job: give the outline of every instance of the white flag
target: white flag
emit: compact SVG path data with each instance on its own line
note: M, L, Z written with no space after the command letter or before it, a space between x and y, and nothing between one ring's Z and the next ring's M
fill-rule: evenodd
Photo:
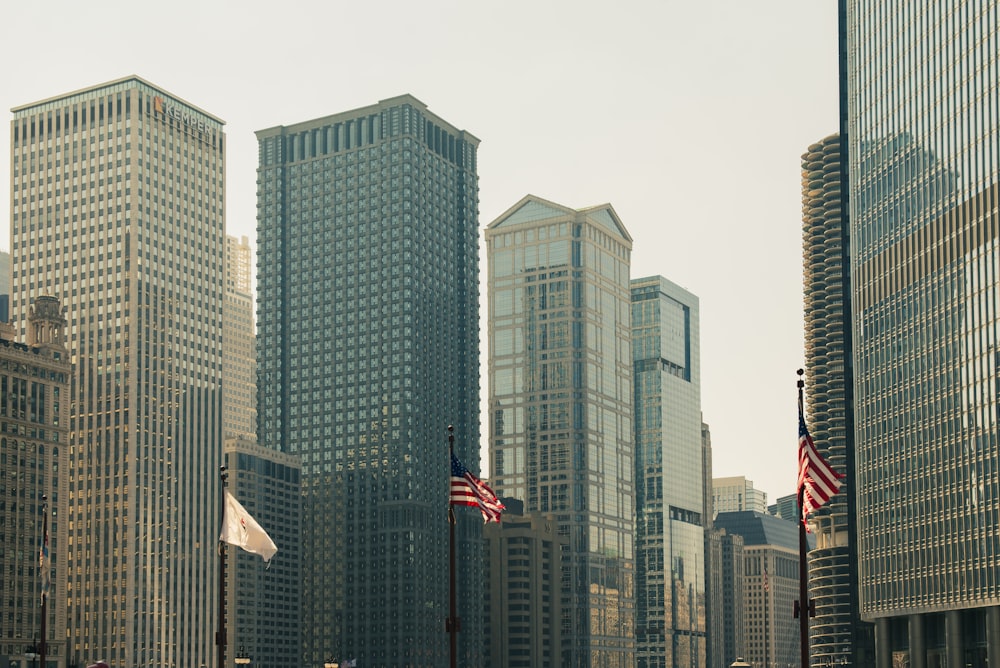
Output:
M220 536L220 541L241 547L245 551L262 556L265 562L269 561L277 551L277 547L265 531L243 507L227 489L225 493L225 503L222 532Z

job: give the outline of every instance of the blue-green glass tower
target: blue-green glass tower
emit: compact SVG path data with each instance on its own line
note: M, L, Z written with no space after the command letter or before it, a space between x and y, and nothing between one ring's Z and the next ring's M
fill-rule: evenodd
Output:
M1000 652L1000 409L1000 312L1000 9L994 0L854 0L845 3L847 24L851 266L856 456L853 485L856 489L860 608L863 618L876 623L877 666L995 666Z
M429 112L421 101L406 95L363 108L301 123L259 131L258 206L258 430L261 443L302 457L303 665L317 666L332 658L357 659L358 665L401 666L446 666L449 660L448 617L449 585L447 504L449 483L447 425L455 425L456 452L474 472L479 468L478 220L477 139ZM482 654L481 518L473 509L458 509L459 536L460 665L476 665Z
M636 615L637 667L642 668L706 666L706 592L704 492L700 387L699 298L661 276L631 280L632 322L632 355L634 359L636 492Z

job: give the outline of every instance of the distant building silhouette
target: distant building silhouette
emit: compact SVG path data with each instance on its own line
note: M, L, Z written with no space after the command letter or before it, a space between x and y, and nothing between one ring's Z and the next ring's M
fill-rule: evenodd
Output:
M0 665L21 665L29 648L37 654L41 625L40 600L42 581L39 558L43 527L43 495L47 496L48 527L51 582L46 610L46 652L48 665L65 668L73 661L66 648L67 602L67 552L69 533L65 510L70 488L67 470L69 436L72 368L65 342L66 324L63 306L53 296L39 296L28 308L28 343L16 342L13 326L0 321L0 467L3 477L0 511L0 581L3 617L0 621Z

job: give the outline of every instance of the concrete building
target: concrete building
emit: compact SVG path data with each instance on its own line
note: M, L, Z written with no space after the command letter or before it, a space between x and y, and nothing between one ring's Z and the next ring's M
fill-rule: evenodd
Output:
M632 318L632 356L634 361L636 489L636 664L639 668L704 666L706 662L706 572L704 507L706 503L700 385L700 334L699 298L661 276L631 280Z
M224 330L223 335L223 424L225 437L255 440L257 416L256 405L256 340L251 279L251 249L247 237L226 236L226 298L223 313Z
M487 642L488 665L498 668L558 668L561 664L562 607L569 595L569 583L563 576L563 554L568 546L567 537L559 533L553 515L537 513L529 515L523 514L523 502L515 499L501 499L506 507L499 523L489 523L484 528L486 555L484 566L488 587L486 599L487 617L485 625L490 631Z
M303 495L303 666L321 666L338 649L364 666L447 666L450 637L444 630L449 611L448 506L448 424L455 427L455 453L474 473L479 469L478 139L430 112L421 101L406 94L363 108L258 132L258 436L260 443L301 458ZM481 519L472 509L459 509L459 586L462 592L460 618L481 618L483 606ZM481 661L485 630L467 620L458 636L460 665Z
M800 659L800 638L799 621L792 616L794 602L799 596L799 561L798 524L754 511L718 513L715 526L730 535L742 537L743 573L742 589L743 603L743 652L738 647L738 636L734 634L731 641L727 640L727 661L742 656L753 666L798 666ZM729 558L739 555L739 546L733 542ZM729 608L736 614L736 601ZM740 591L740 586L734 586L733 592ZM729 571L735 575L737 571L734 567Z
M43 534L43 510L48 513L48 542L51 571L46 610L46 668L65 668L73 662L66 645L67 603L67 529L64 510L70 487L66 471L72 367L66 346L64 310L57 299L40 295L28 309L28 344L16 343L13 326L0 321L0 471L0 596L0 665L30 667L33 661L25 655L38 653L41 636L41 596L42 576L39 566L39 551Z
M802 159L803 289L805 356L805 398L810 433L820 452L836 471L848 472L853 446L853 407L847 387L853 380L849 344L849 305L844 295L849 283L842 215L841 189L841 143L839 135L832 135L810 146ZM815 601L815 617L810 620L810 657L815 664L871 666L873 662L873 628L860 620L856 591L858 572L853 547L854 518L851 480L847 475L838 494L809 516L810 526L817 544L808 556L810 597ZM798 521L797 494L779 498L781 518Z
M263 447L250 439L230 438L225 441L224 456L228 471L228 488L251 516L261 525L278 547L278 552L266 566L259 555L249 553L227 544L227 657L230 666L239 654L252 659L251 665L260 668L280 668L298 664L301 651L301 463L298 457Z
M754 487L753 482L741 476L713 478L713 501L715 513L749 511L761 513L767 513L767 493Z
M217 566L214 556L219 533L219 468L222 456L221 390L224 283L224 122L142 79L132 76L15 108L12 120L12 309L18 329L25 330L27 305L40 294L54 295L67 306L67 347L74 363L67 465L67 654L85 665L101 658L113 667L210 665L215 661Z
M489 345L490 475L498 495L523 499L527 513L550 513L569 542L565 566L572 588L563 621L563 667L570 668L635 666L634 615L635 460L633 456L631 318L629 275L631 239L610 204L576 210L528 195L487 226L489 314Z
M1000 220L1000 89L997 85L997 44L1000 39L1000 17L993 2L842 0L845 9L846 109L844 133L848 131L852 318L855 414L857 517L860 607L863 618L876 623L876 666L994 666L1000 653L1000 533L996 530L1000 504L1000 407L997 388L1000 270L998 259Z

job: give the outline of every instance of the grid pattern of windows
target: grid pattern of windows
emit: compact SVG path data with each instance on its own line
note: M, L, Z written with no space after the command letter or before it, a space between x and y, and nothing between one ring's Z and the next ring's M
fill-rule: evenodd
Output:
M634 469L632 421L632 367L629 288L631 239L609 205L575 211L529 195L486 228L489 262L489 380L491 478L499 494L524 500L526 511L554 513L559 530L569 538L565 575L572 584L563 619L564 654L572 666L634 666Z
M295 125L258 131L259 436L261 443L301 457L303 496L303 622L303 665L320 665L335 652L366 665L441 665L449 658L448 635L443 632L448 611L447 492L449 475L446 427L455 425L456 453L473 470L478 470L478 224L477 139L434 116L415 97L402 96L365 108ZM459 517L463 619L481 617L481 526L470 517ZM475 665L482 652L482 630L467 622L459 635L461 664Z
M706 664L706 583L704 522L702 516L704 501L700 388L699 299L661 276L631 280L632 317L631 321L635 387L636 509L636 611L637 667L642 668L672 668Z
M980 666L979 640L944 631L945 624L959 624L966 611L985 606L991 629L1000 623L1000 535L996 530L1000 518L1000 357L996 352L1000 335L1000 90L997 85L1000 62L1000 13L990 0L887 2L883 0L857 0L847 4L848 95L852 301L856 418L856 471L860 608L864 618L875 621L879 666L895 661L936 664L946 644L949 662Z
M256 342L251 281L250 247L246 235L239 239L227 235L226 252L226 290L224 310L223 403L223 425L225 438L256 435Z
M39 600L41 585L38 554L42 536L43 494L48 496L50 575L51 586L47 604L46 653L50 659L65 661L66 597L66 524L60 511L68 489L65 465L69 417L69 391L72 369L64 348L42 348L21 344L5 338L5 331L0 329L0 660L22 660L27 646L37 643L41 632Z
M891 3L863 0L851 3L847 26L852 56L850 109L851 226L856 415L858 515L861 609L870 618L966 607L1000 601L998 574L1000 503L1000 404L998 400L1000 317L998 313L1000 278L1000 154L1000 91L996 86L1000 46L1000 19L994 3L988 1Z
M15 109L12 121L12 316L24 319L25 307L37 294L55 295L68 307L68 344L74 365L68 460L68 653L84 663L101 657L114 665L208 665L214 660L214 608L208 602L218 583L211 552L218 535L218 467L221 461L221 359L224 262L224 141L222 122L137 78L131 77Z

